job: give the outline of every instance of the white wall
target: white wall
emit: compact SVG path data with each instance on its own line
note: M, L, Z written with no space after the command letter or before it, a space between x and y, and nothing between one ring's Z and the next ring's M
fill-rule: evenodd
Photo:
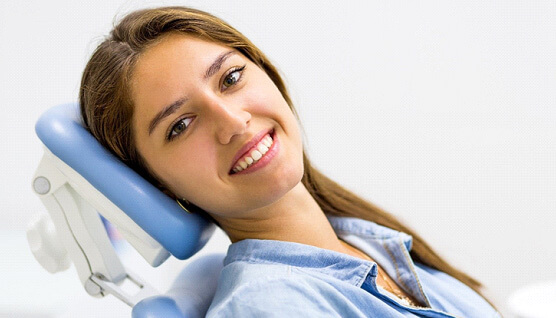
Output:
M39 1L0 2L0 105L5 113L0 118L2 165L0 231L23 230L33 212L45 210L31 191L30 180L42 153L41 145L34 133L34 122L45 109L57 104L76 100L81 71L95 46L109 30L115 17L140 7L170 4L188 4L211 12L225 19L245 34L269 56L285 74L307 134L309 154L318 167L343 185L405 220L451 261L483 282L502 309L510 292L525 284L556 278L556 249L550 241L554 238L556 198L556 127L556 5L554 1L398 1L272 1ZM35 276L49 275L37 267Z

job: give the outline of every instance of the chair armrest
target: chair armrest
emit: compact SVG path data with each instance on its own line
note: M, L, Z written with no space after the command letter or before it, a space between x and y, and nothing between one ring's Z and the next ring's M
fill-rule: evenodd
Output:
M201 256L190 263L181 271L168 291L163 295L146 298L133 307L132 314L132 318L185 317L204 317L211 303L216 290L219 276L223 265L224 253L210 254Z

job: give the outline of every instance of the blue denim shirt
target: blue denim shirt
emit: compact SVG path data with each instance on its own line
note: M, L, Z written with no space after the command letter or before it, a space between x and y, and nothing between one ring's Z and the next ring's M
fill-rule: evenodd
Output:
M282 241L246 239L230 245L219 280L218 289L206 317L400 317L474 317L487 318L500 316L487 302L470 288L447 274L412 261L409 253L413 239L408 235L361 219L344 217L328 217L338 237L369 255L403 288L424 306L420 307L410 306L376 284L377 270L376 263L333 251L302 244Z

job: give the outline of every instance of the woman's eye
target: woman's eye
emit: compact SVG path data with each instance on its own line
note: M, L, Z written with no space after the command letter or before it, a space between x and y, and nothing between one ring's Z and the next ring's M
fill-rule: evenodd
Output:
M171 140L176 137L178 136L186 130L192 120L192 118L183 118L174 124L171 129L168 135L168 139Z
M240 81L242 73L245 67L244 65L243 67L232 70L224 79L222 83L222 90L223 90L227 89L236 84Z

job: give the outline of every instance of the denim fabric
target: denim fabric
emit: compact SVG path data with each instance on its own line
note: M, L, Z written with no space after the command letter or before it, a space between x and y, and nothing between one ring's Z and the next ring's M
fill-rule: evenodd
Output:
M307 245L283 241L247 239L230 245L219 280L219 286L206 317L405 317L474 317L487 318L500 316L486 301L468 287L447 274L413 262L410 256L412 238L408 235L361 219L342 217L329 217L330 222L339 237L369 255L403 288L424 306L416 307L408 305L376 284L377 272L377 263L364 260L340 253Z

